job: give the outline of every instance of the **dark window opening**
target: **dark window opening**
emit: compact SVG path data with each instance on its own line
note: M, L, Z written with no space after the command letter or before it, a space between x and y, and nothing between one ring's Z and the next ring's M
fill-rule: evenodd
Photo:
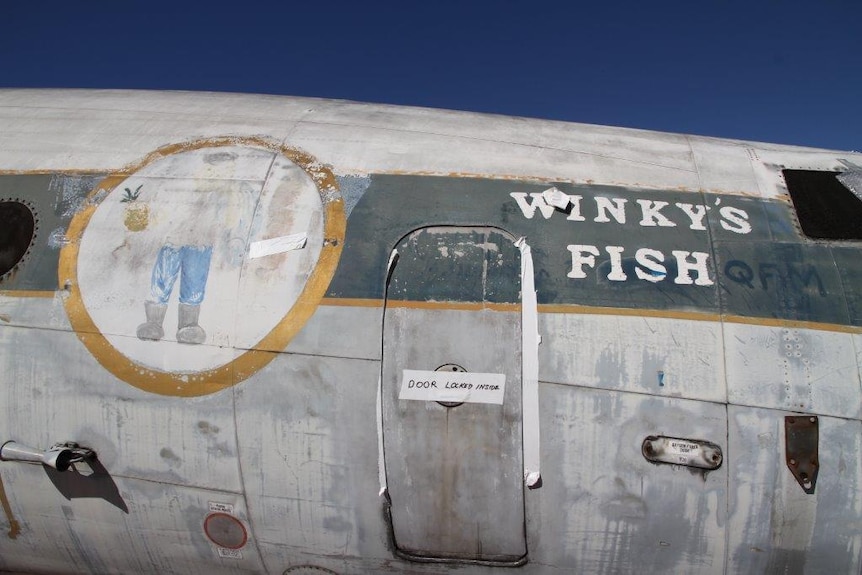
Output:
M819 239L852 240L862 239L862 201L837 179L840 172L797 170L788 170L782 172L800 224L803 232L806 236Z
M0 202L0 281L18 265L27 253L35 236L36 220L30 208L22 202L5 200Z

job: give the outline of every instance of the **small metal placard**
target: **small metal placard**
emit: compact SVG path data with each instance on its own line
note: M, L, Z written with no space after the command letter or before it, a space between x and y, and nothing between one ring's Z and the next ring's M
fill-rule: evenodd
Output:
M647 436L642 445L642 452L645 458L651 462L685 466L709 470L714 470L721 466L723 458L721 448L717 445L707 441L660 436Z
M208 502L210 512L219 512L231 514L234 514L234 506L231 504L215 502Z
M505 374L435 371L403 370L403 375L399 398L405 400L417 400L441 402L458 402L496 404L502 405L505 391Z
M219 547L218 546L217 551L220 558L237 559L243 559L242 551L235 549L230 549Z

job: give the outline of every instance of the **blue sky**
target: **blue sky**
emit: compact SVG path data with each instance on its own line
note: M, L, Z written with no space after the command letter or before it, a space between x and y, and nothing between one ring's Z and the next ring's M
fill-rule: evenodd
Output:
M432 2L255 2L92 2L6 2L0 22L0 87L60 87L207 90L309 96L455 109L862 151L862 0L759 0L616 2L478 2L439 0Z

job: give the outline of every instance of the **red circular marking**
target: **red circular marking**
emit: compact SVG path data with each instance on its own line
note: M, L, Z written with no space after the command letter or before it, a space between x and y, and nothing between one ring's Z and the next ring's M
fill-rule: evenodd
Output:
M208 515L204 522L204 530L206 535L212 542L221 547L229 549L240 549L247 543L248 537L245 527L241 521L235 517L226 513L219 512L215 512ZM236 541L239 537L241 540L237 545Z

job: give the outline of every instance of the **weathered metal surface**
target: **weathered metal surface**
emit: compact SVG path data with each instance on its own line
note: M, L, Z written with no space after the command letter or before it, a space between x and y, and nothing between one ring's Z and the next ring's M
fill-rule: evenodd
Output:
M524 531L521 430L520 308L516 306L518 275L507 277L498 270L519 269L512 240L490 229L426 228L410 236L397 246L399 258L390 279L383 338L383 435L391 519L395 544L405 555L431 560L460 560L511 563L520 561L527 553ZM434 370L446 364L462 365L468 372L501 374L506 381L502 405L469 403L448 407L431 398L426 401L405 400L400 396L403 369ZM475 302L476 310L457 312L433 309L433 303L417 299L427 293L426 283L434 301ZM481 309L502 299L515 309L509 311Z
M185 403L181 409L169 398L143 392L116 379L84 350L78 337L71 332L3 326L0 330L0 346L5 350L15 350L14 354L4 355L3 386L5 397L2 436L33 445L52 445L59 437L72 438L96 451L102 464L114 474L165 483L240 492L241 482L236 464L236 438L232 397L227 394L214 394L201 401Z
M253 545L242 547L243 560L219 560L217 547L205 537L204 524L211 501L232 506L234 515L248 527L249 519L242 497L238 494L128 478L112 472L116 495L110 496L103 491L62 492L54 486L51 476L40 466L7 465L2 468L3 478L21 526L21 534L14 542L19 553L16 557L3 552L0 568L21 571L60 573L69 572L141 572L236 573L262 570L263 566ZM63 477L70 473L53 472Z
M728 544L728 573L858 573L862 567L862 543L859 539L862 511L862 460L858 457L862 444L859 421L819 416L819 473L816 492L810 495L805 493L787 467L785 452L785 411L730 405L728 409L729 426L728 455L725 463L730 477L727 524Z
M727 378L728 400L730 404L758 406L781 410L859 419L862 414L862 405L859 401L860 382L853 335L792 326L751 325L723 323Z
M279 573L323 568L340 575L379 572L439 573L442 566L406 560L398 530L415 528L405 517L431 517L435 505L455 519L464 510L487 520L485 534L515 525L524 574L587 572L859 572L862 567L862 450L859 352L862 347L862 260L858 243L815 241L802 235L781 174L782 169L837 172L862 163L858 154L471 114L305 99L213 94L0 91L0 201L19 196L31 206L40 225L30 254L0 285L0 438L41 446L72 437L100 454L93 475L0 461L0 570L58 572ZM458 459L456 439L414 434L400 455L386 459L393 515L380 495L376 396L381 370L432 369L450 363L485 373L515 369L520 342L482 369L473 364L515 332L519 322L516 248L477 282L455 265L452 283L395 283L386 317L437 323L445 344L431 345L417 327L414 352L441 354L426 366L404 366L383 323L386 270L392 248L413 229L439 225L501 229L531 245L539 307L539 378L542 490L523 489L518 386L508 374L502 424L478 437L469 421L458 429L477 446L477 461ZM169 378L191 397L129 385L141 372L125 372L98 350L104 341L132 350L154 345L136 337L145 310L130 285L147 287L153 261L116 259L112 251L176 216L212 187L225 191L222 209L245 222L237 238L247 247L307 232L305 248L258 257L239 249L240 274L214 272L211 292L220 307L199 316L215 338L197 346L178 343L176 301L169 304L165 355L154 354L146 377ZM432 470L446 454L470 471L488 471L513 489L480 494L471 483L454 505L434 487L425 499L399 497L414 470ZM817 489L806 495L787 468L782 421L789 411L819 418ZM724 463L709 472L649 463L641 451L645 436L709 439L722 447ZM131 208L154 183L169 189L175 179L177 195L166 194L167 213ZM393 385L384 384L387 454L400 431ZM202 356L254 358L194 381ZM276 339L257 337L294 300L300 313L285 320ZM462 573L511 575L510 567L461 564L444 567ZM534 198L552 186L571 198L565 212ZM261 149L290 160L248 173ZM472 408L414 401L435 417ZM195 223L224 233L240 228L210 222L206 201ZM209 160L235 162L229 175L188 148L217 151ZM82 285L67 276L70 249L77 249ZM301 231L263 225L274 214L279 222L312 222ZM82 325L75 296L78 289L95 322ZM248 211L243 189L263 185L254 210ZM107 197L95 190L103 174L117 174ZM318 298L296 297L303 282L313 282ZM334 280L316 273L314 260L324 261ZM433 274L446 274L446 262L433 262ZM130 300L140 316L123 311Z
M718 404L544 383L539 391L543 418L542 441L544 486L539 490L528 492L528 545L532 561L568 568L573 573L724 573L728 473L727 464L711 472L650 463L641 454L643 438L654 434L681 437L726 437L726 407Z
M719 322L689 320L677 318L605 315L592 313L588 307L581 313L540 313L540 331L543 336L539 351L540 380L549 382L672 397L682 397L724 403L727 397L722 330Z
M813 494L815 490L817 477L819 470L818 446L819 448L818 418L814 416L798 416L785 416L785 448L786 462L788 467L804 491L808 494Z

